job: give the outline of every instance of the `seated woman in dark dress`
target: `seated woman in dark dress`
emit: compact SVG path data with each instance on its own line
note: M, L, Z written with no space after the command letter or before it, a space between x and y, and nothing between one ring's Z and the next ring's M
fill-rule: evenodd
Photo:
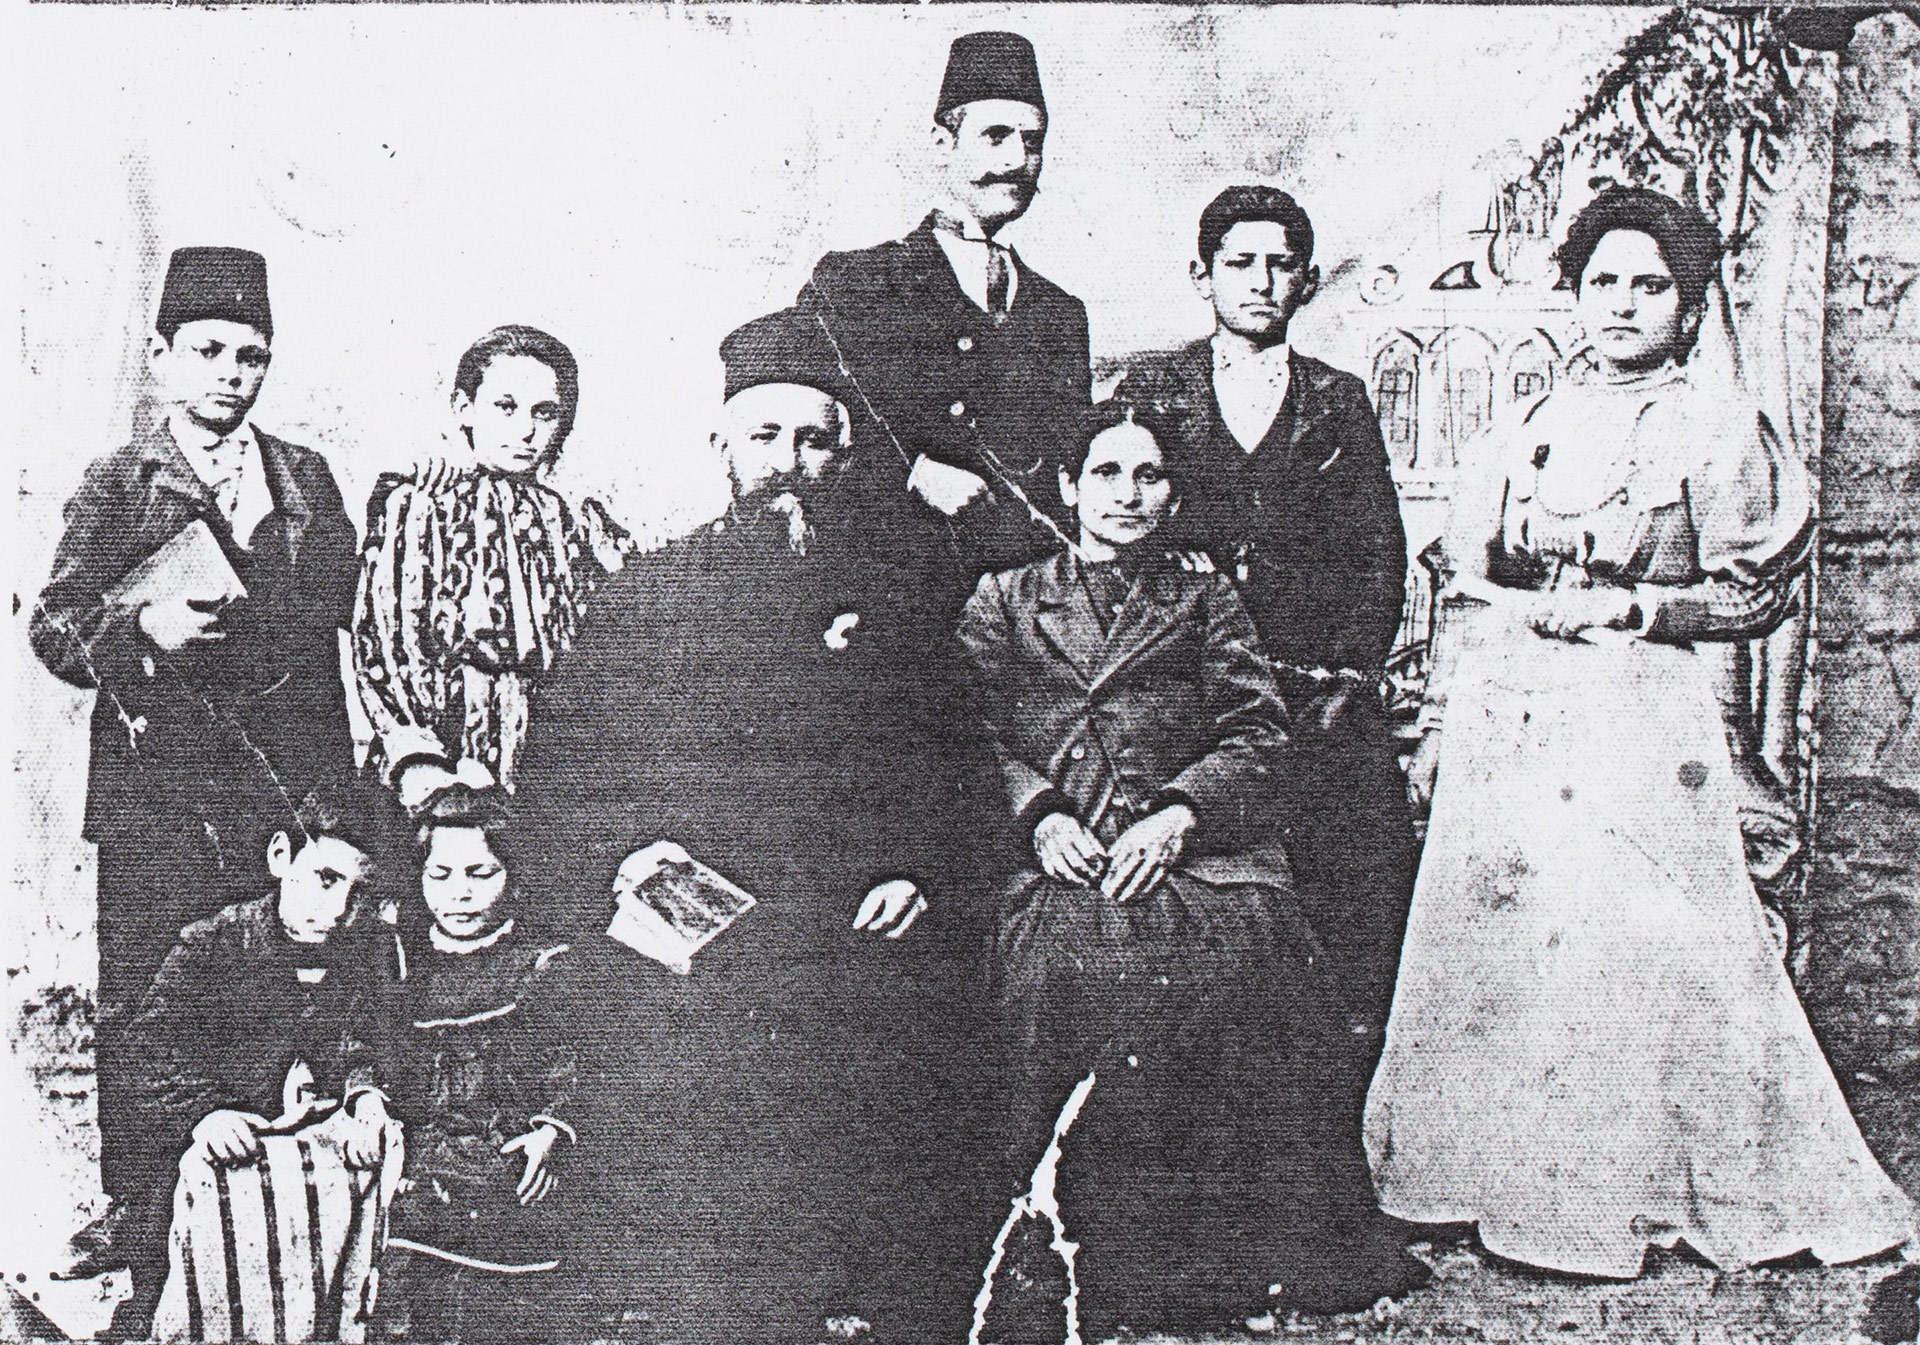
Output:
M514 916L518 901L502 840L509 818L498 793L454 784L427 801L417 835L422 861L420 893L403 912L396 1000L388 1047L395 1108L405 1130L405 1172L392 1209L379 1308L387 1337L426 1341L546 1339L568 1331L553 1302L563 1255L555 1207L556 1166L576 1135L565 1118L577 1074L569 1017L557 984L569 947L532 936Z
M1064 1102L1089 1076L1093 1082L1063 1139L1056 1193L1067 1236L1081 1244L1075 1263L1083 1334L1203 1327L1276 1309L1351 1310L1422 1283L1426 1269L1405 1254L1374 1206L1355 1117L1323 1101L1337 1072L1356 1068L1314 964L1319 944L1299 911L1269 800L1288 753L1287 714L1249 618L1228 578L1169 554L1154 535L1179 506L1178 491L1147 415L1110 404L1094 409L1089 446L1061 490L1080 520L1078 546L1044 561L982 579L959 628L1021 843L1003 887L996 950L997 1001L1016 1080L1013 1145L1024 1166L1038 1161Z

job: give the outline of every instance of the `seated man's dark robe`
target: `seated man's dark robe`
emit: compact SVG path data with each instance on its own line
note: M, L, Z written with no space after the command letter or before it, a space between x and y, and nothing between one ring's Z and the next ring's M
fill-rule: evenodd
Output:
M1376 1208L1359 1139L1341 1107L1353 1051L1328 1008L1334 989L1275 835L1272 806L1291 763L1286 710L1246 610L1225 575L1192 573L1165 553L1091 565L1065 555L982 579L959 628L1000 765L1006 807L1026 838L1047 814L1073 816L1109 848L1130 825L1179 802L1198 820L1165 880L1123 906L1099 890L1043 874L1029 838L1007 856L995 957L998 1012L1016 1063L1015 1142L1029 1169L1044 1149L1063 1101L1090 1072L1095 1082L1063 1143L1056 1190L1068 1237L1078 1242L1079 1312L1090 1341L1128 1325L1139 1331L1219 1328L1266 1308L1269 1284L1283 1284L1282 1307L1361 1308L1419 1276Z
M636 563L599 592L577 642L537 701L517 797L516 861L537 906L570 919L593 957L596 1011L580 1015L600 1071L582 1141L607 1184L606 1254L617 1289L677 1340L820 1340L826 1315L859 1314L886 1339L960 1340L1006 1183L980 1171L979 1114L987 1080L972 1064L971 1022L984 938L967 904L965 759L943 742L957 657L921 609L893 598L917 591L913 580L824 537L795 555L783 519L731 517ZM666 837L754 894L760 904L696 955L685 978L597 936L613 911L608 887L623 856ZM850 928L864 893L881 880L903 875L922 885L933 907L902 941L883 940Z

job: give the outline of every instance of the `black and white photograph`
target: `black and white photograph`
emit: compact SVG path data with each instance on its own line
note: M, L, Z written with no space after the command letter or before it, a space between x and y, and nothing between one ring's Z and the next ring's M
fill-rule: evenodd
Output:
M18 339L10 464L12 616L0 1339L433 1345L1198 1345L1232 1341L1892 1345L1920 1339L1920 18L1914 4L469 2L9 3Z

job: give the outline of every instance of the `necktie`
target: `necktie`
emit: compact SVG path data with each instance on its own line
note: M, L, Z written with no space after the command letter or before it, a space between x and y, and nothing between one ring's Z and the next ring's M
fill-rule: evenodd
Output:
M225 517L232 520L238 508L244 462L239 445L228 439L223 439L208 451L209 480L208 485L217 505Z
M987 265L987 288L988 312L997 319L1004 319L1009 310L1011 279L1010 265L1005 249L989 241Z

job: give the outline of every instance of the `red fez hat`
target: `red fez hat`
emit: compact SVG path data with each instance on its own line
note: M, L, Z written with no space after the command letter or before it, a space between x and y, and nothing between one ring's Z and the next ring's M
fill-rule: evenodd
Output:
M172 252L155 323L156 330L169 340L184 323L207 319L220 319L250 325L271 341L272 323L264 258L253 251L224 247L183 247Z
M725 399L730 399L744 389L766 384L793 384L814 388L852 408L850 381L819 317L789 309L755 319L732 332L721 343L720 354L725 366Z
M959 106L982 100L1008 100L1030 104L1044 111L1045 107L1034 48L1026 38L1012 32L984 31L961 36L953 41L934 116L937 121Z

